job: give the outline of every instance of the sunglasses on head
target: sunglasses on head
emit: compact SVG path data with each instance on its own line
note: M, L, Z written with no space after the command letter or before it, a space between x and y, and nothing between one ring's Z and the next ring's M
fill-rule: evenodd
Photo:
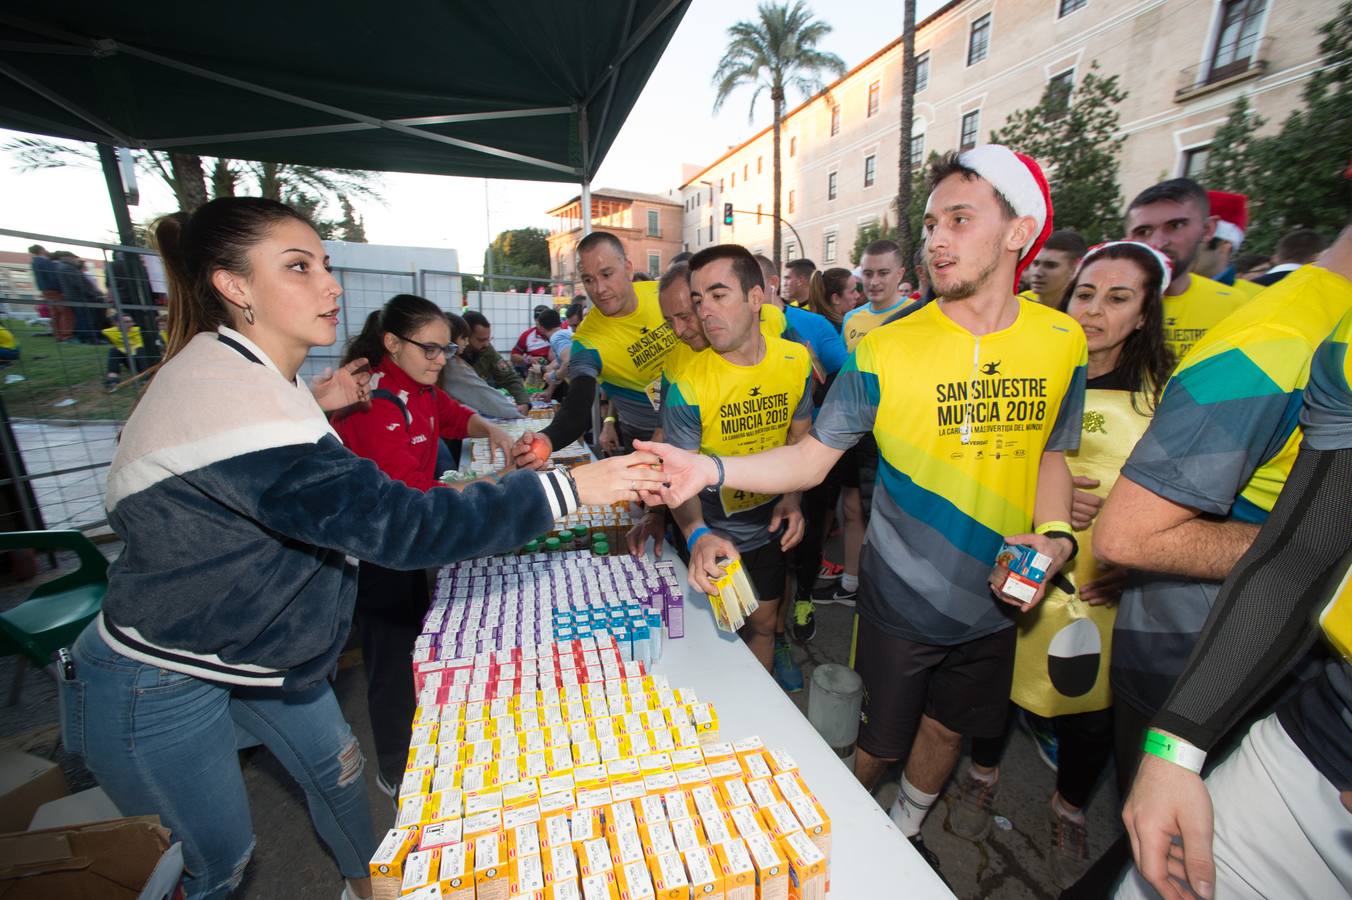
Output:
M428 361L434 361L439 355L443 355L448 361L456 356L458 349L458 345L454 343L443 345L416 341L395 332L395 336L404 341L419 347Z

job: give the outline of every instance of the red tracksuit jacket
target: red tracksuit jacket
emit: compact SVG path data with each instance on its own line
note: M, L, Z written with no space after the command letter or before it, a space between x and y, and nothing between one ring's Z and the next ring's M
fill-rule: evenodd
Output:
M370 387L388 390L403 400L411 417L409 424L398 406L386 399L374 398L367 409L357 407L333 415L332 424L346 446L357 455L374 461L385 474L414 488L427 490L437 485L436 459L440 438L466 438L468 421L475 411L456 402L438 387L419 385L387 356L373 371Z

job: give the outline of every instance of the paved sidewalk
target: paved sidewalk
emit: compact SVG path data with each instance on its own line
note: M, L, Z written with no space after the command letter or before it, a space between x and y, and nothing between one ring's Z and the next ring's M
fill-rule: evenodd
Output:
M35 478L32 484L46 527L52 529L85 527L105 519L104 500L108 465L114 456L119 422L96 422L62 425L22 419L12 421L11 425L28 473ZM50 472L60 472L64 474L41 477Z

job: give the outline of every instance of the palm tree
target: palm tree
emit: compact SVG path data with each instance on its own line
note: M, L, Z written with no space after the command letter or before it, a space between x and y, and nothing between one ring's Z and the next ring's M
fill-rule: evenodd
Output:
M916 0L904 0L904 19L902 69L902 83L899 149L899 170L898 193L896 202L897 216L897 241L901 249L903 267L913 266L912 234L909 214L913 190L913 175L911 163L911 148L915 86L915 60L914 37L916 10Z
M756 21L738 21L728 28L729 43L713 77L716 93L713 109L716 114L735 89L744 86L754 86L749 115L753 120L756 99L768 88L773 106L773 257L777 271L780 264L781 242L781 124L787 87L797 88L806 98L823 89L822 72L838 77L844 74L846 66L839 56L816 49L818 42L832 30L829 24L815 20L803 0L781 3L763 2L758 6Z

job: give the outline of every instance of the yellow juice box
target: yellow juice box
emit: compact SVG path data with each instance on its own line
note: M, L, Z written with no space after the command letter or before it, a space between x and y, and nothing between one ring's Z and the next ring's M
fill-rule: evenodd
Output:
M405 860L403 875L400 888L401 892L407 893L435 882L438 869L439 851L435 850L410 852Z
M473 876L473 843L457 843L442 847L438 875L438 879L443 897L447 900L475 900L475 888Z
M776 842L765 834L757 832L744 837L756 871L758 888L758 900L787 900L788 886L788 866Z
M618 883L614 872L609 871L602 873L582 876L582 888L583 900L619 900Z
M541 838L541 825L537 822L530 822L506 828L508 847L508 859L514 859L526 856L540 856L543 844Z
M424 825L417 848L424 851L438 848L453 843L460 843L462 839L462 819L449 819Z
M755 900L756 882L755 868L745 844L739 839L735 838L713 846L716 864L724 880L725 900Z
M713 857L704 845L690 848L682 852L690 884L691 897L700 900L724 900L724 885L722 876L715 866Z
M403 866L408 854L416 849L420 828L394 828L389 830L370 860L369 868L372 878L386 877L401 880L403 873Z
M652 877L645 862L640 860L626 863L621 867L618 874L621 900L655 900L655 893L652 881Z
M545 881L543 865L541 858L538 854L515 857L510 862L509 884L512 895L529 894L545 891Z
M688 900L690 893L689 882L682 859L677 852L663 853L650 861L650 871L653 877L655 896L661 900Z
M822 900L826 897L827 881L825 872L826 858L809 838L801 830L790 834L780 841L780 846L788 862L791 872L789 883L789 897L793 900Z
M474 841L474 875L476 894L476 900L508 900L510 887L506 853L506 843L504 834L500 830L479 835Z

